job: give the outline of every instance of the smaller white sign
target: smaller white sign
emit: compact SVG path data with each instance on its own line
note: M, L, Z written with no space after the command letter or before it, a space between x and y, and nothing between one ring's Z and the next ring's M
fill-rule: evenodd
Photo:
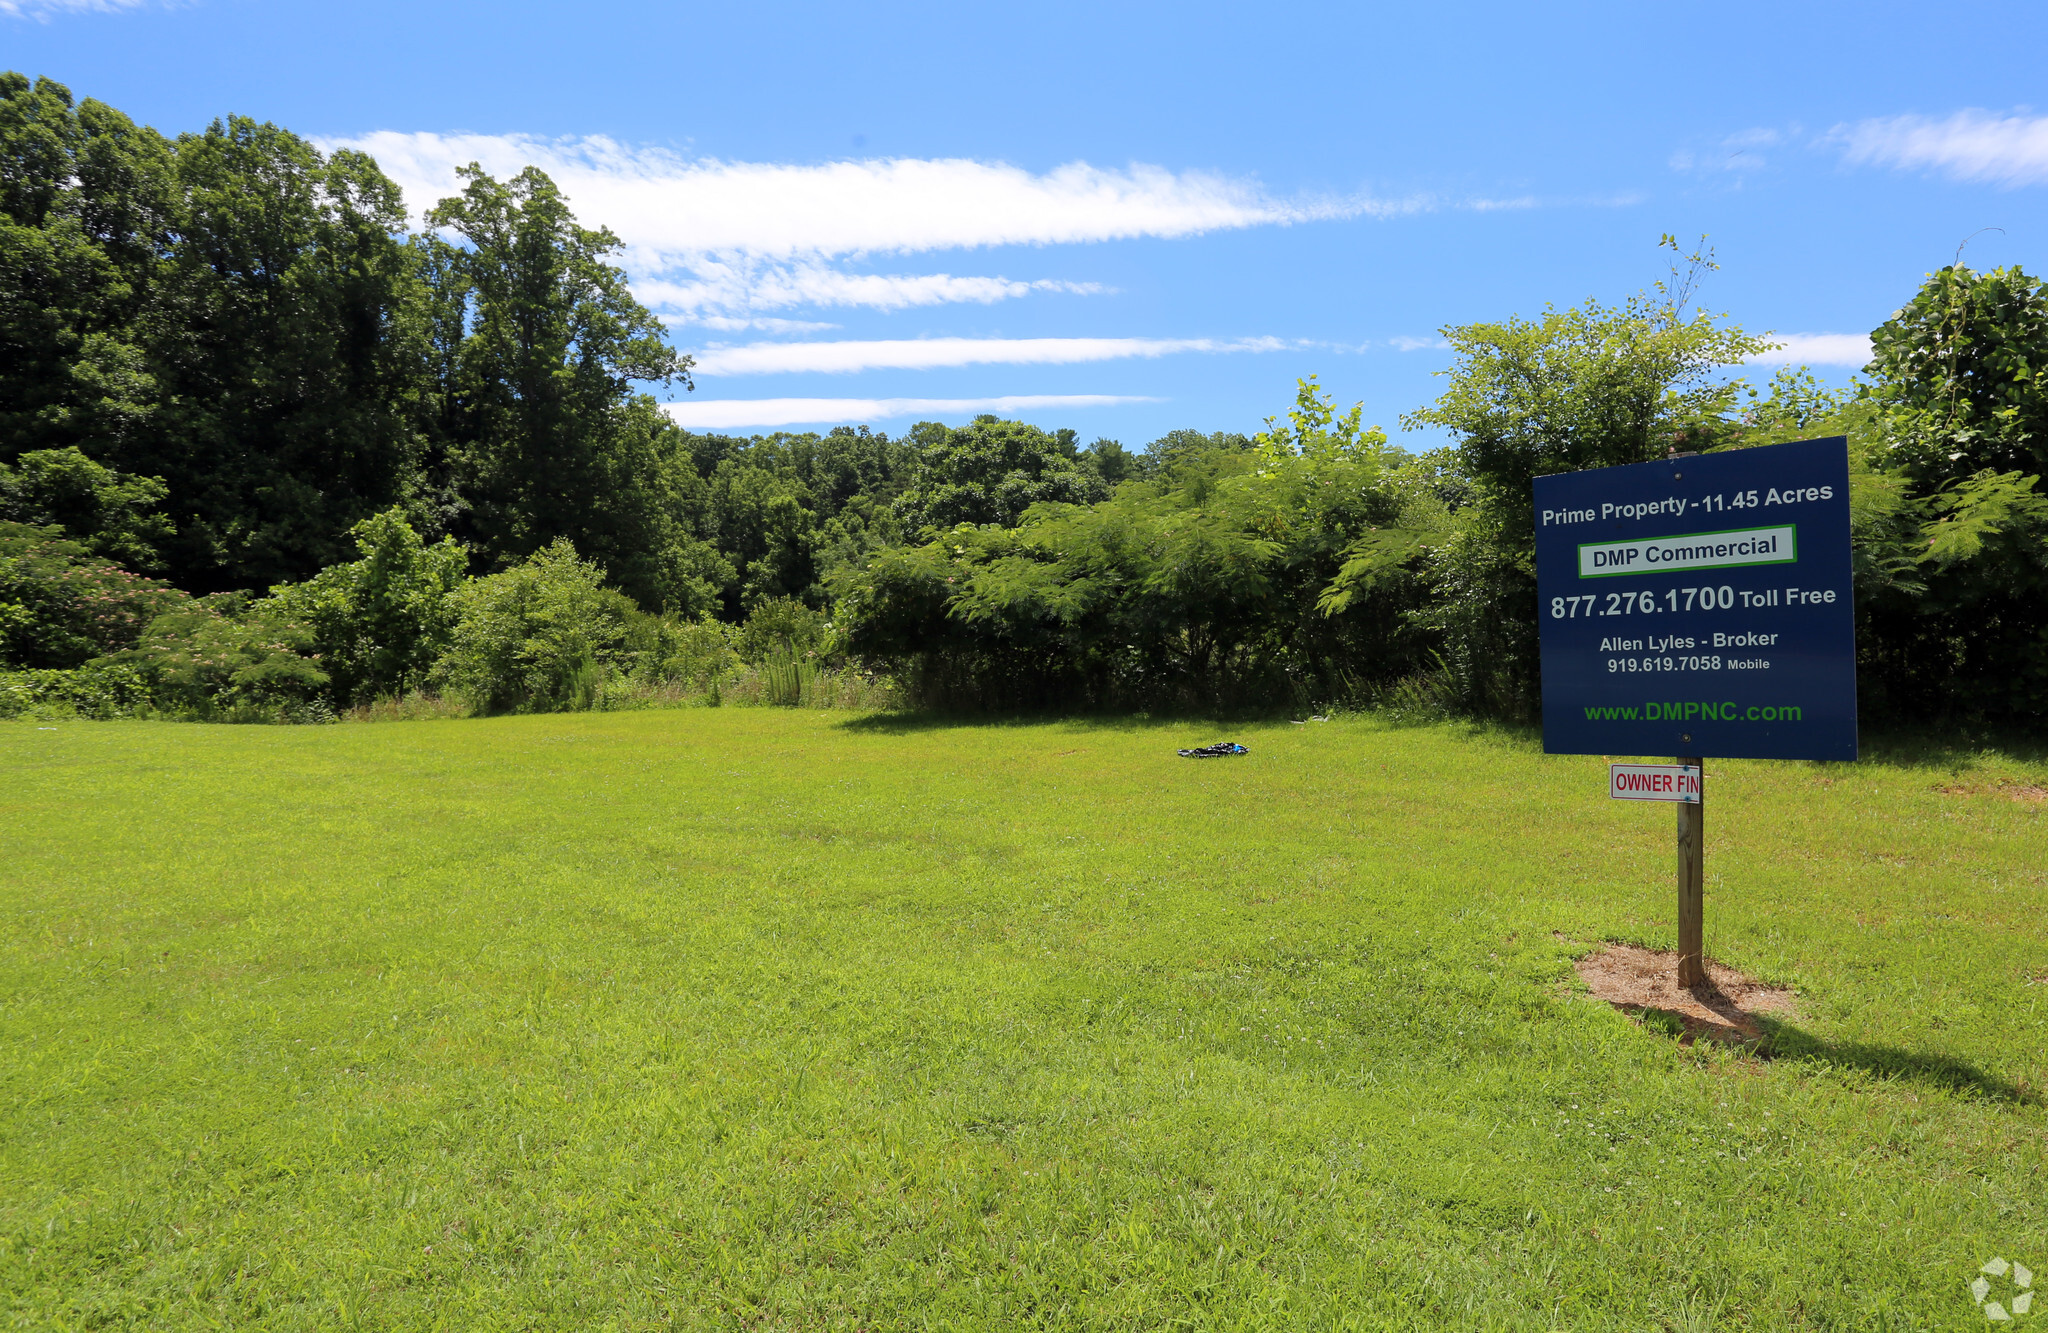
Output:
M1705 569L1797 562L1797 537L1795 524L1651 539L1581 544L1578 548L1580 579Z
M1668 765L1639 765L1610 763L1609 796L1614 799L1698 803L1701 799L1701 769L1696 766Z

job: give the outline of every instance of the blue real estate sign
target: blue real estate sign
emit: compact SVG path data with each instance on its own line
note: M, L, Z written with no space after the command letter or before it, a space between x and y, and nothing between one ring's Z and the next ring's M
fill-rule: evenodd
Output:
M1535 503L1545 752L1854 760L1858 745L1846 438L1837 437L1536 478Z

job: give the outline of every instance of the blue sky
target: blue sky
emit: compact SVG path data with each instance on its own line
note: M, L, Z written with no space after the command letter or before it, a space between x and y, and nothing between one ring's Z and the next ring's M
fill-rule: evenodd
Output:
M743 431L866 422L887 430L989 410L1139 445L1174 427L1249 430L1290 403L1294 377L1309 374L1386 426L1439 391L1441 326L1627 293L1663 274L1658 234L1709 235L1723 265L1703 297L1753 331L1774 331L1827 377L1847 376L1866 335L1969 235L1968 262L2048 271L2048 9L2036 3L1621 5L752 5L282 4L245 0L0 0L0 65L56 78L171 133L231 112L269 119L324 143L368 146L421 208L472 158L504 173L537 161L562 181L582 217L619 233L636 290L701 362L697 388L673 408L685 425Z

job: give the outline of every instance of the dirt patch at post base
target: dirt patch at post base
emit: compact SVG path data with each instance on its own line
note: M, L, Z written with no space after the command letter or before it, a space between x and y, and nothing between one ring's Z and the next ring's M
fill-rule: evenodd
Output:
M1955 796L1997 795L2022 804L2037 805L2048 803L2048 789L2038 785L2014 783L2008 780L2001 780L1997 785L1988 787L1954 784L1936 785L1935 790L1943 794Z
M1677 953L1615 943L1575 962L1575 971L1597 997L1630 1014L1655 1013L1669 1016L1683 1025L1682 1040L1707 1039L1737 1043L1756 1043L1766 1035L1755 1015L1767 1013L1788 1017L1795 1013L1793 992L1765 985L1712 961L1707 961L1708 984L1696 991L1682 990L1677 983Z

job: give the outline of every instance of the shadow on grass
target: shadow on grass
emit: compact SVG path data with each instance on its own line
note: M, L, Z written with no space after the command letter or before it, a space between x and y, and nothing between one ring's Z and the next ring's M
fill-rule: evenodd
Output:
M1761 1053L1775 1060L1796 1060L1862 1074L1890 1082L1913 1082L1952 1092L2039 1107L2045 1104L2041 1090L2001 1079L1966 1062L1935 1054L1859 1042L1829 1042L1788 1023L1761 1018L1766 1035Z
M960 713L920 710L916 711L863 714L843 719L834 724L838 729L858 733L882 735L904 735L968 727L999 728L1031 728L1081 719L1048 715Z
M1862 762L1907 769L1919 769L1949 773L1974 766L1989 754L2028 765L2048 763L2048 740L2039 735L2008 729L1959 727L1940 729L1910 729L1867 731L1862 738Z
M1173 729L1204 744L1233 727L1267 726L1299 720L1299 713L1281 707L1200 712L1065 709L1025 710L921 709L857 715L835 724L852 732L887 735L903 735L961 728L1030 728L1076 726L1131 732ZM2006 729L1956 728L1867 731L1862 738L1862 764L1953 775L1975 767L1989 758L2025 765L2048 765L2048 738ZM1457 738L1532 752L1541 751L1541 725L1421 709L1361 708L1338 711L1390 730L1437 730ZM1812 762L1817 770L1836 766L1828 761Z
M1138 731L1147 727L1168 727L1185 724L1183 719L1136 719L1127 715L1088 715L1084 713L955 713L922 707L914 713L869 713L837 723L842 731L859 731L868 735L914 735L923 731L951 731L960 727L981 727L1023 732L1040 727L1111 727L1117 731Z
M1231 728L1310 724L1288 710L1267 708L1201 712L1052 710L1038 711L946 710L924 709L854 715L835 724L844 730L868 734L903 735L958 728L1032 728L1056 726L1078 726L1128 732L1174 730L1202 743L1218 739ZM1340 709L1329 716L1362 719L1391 730L1439 729L1463 739L1493 742L1533 750L1541 747L1540 726L1464 716L1367 709Z
M1222 728L1285 724L1287 717L1270 713L1222 715L1212 714L1161 714L1069 711L968 711L920 710L860 715L835 724L844 730L872 734L901 735L960 728L1027 729L1072 726L1129 732L1173 730L1191 735Z

